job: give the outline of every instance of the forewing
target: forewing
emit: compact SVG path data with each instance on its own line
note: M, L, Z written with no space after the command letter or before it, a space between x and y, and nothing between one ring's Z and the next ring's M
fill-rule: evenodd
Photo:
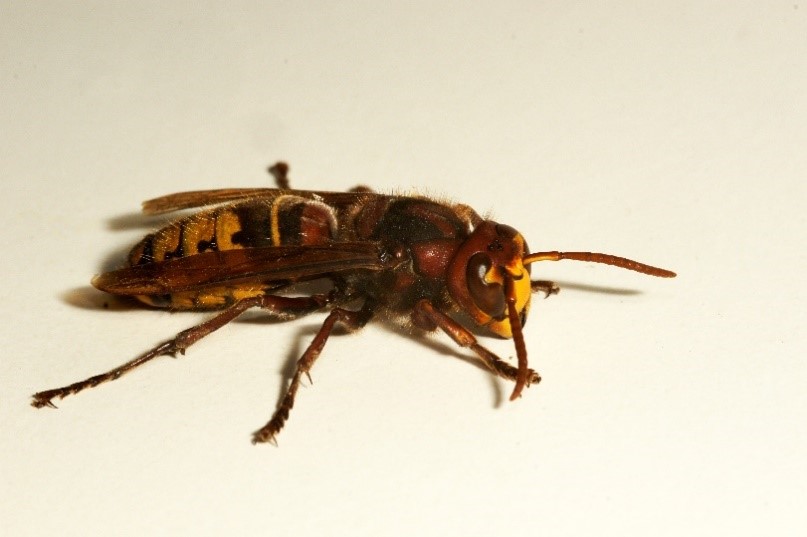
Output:
M236 188L232 189L218 189L182 192L163 196L142 202L142 211L147 214L160 214L174 211L242 200L257 197L275 196L282 192L278 189L264 188Z
M213 286L249 283L293 282L313 279L331 274L359 269L380 270L387 268L385 262L386 258L380 245L373 242L352 242L321 246L275 246L219 251L211 251L158 263L151 263L129 267L96 276L91 283L98 289L115 295L161 295Z
M270 188L237 188L235 189L219 189L183 192L168 195L145 201L142 205L143 212L147 214L159 214L217 204L233 202L257 198L272 198L282 195L292 195L321 201L331 206L338 207L352 204L362 200L388 196L365 191L357 192L338 192L295 190L285 190Z

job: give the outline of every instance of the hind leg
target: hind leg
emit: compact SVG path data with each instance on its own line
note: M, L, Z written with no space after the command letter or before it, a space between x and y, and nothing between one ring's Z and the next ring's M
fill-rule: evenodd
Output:
M140 356L109 371L63 387L39 392L33 395L32 406L39 408L46 406L56 408L52 402L54 398L62 399L68 396L113 380L159 356L169 355L173 356L178 352L183 355L187 348L206 336L232 321L248 309L258 307L284 315L303 315L324 307L332 300L328 295L315 295L308 297L283 297L266 295L242 299L207 321L181 332L174 338L157 346Z

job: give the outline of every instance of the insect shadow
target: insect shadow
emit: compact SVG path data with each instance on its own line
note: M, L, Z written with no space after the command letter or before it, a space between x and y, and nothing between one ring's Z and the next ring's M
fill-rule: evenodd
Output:
M82 309L110 311L143 311L142 304L131 298L111 295L99 291L91 286L87 285L70 289L61 295L62 300L69 305ZM293 376L300 353L304 346L318 331L319 321L299 327L293 338L293 342L285 356L282 368L278 371L284 382L278 391L277 402L281 401L285 392L285 386ZM458 359L484 372L488 372L487 367L472 356L453 346L430 337L420 337L417 342L426 349L452 359ZM577 291L622 296L641 295L641 290L584 284L565 281L557 281L564 291ZM264 311L249 311L241 316L235 323L270 325L290 322ZM492 392L492 408L500 408L506 400L501 384L496 377L487 375ZM401 334L400 327L392 321L381 318L374 325L391 334L401 337L407 337ZM128 250L118 250L108 256L109 264L115 258L118 263ZM350 331L340 326L336 326L333 335L350 335ZM485 336L483 330L474 330L478 335ZM308 292L316 291L309 285Z

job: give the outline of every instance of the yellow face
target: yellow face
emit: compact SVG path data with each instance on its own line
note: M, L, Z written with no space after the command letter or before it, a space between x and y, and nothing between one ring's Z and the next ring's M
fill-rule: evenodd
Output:
M531 286L529 265L523 264L523 258L528 252L523 236L512 228L487 220L478 226L457 253L449 268L448 288L453 298L477 324L504 338L514 337L508 312L508 287L518 315L523 325L530 304Z
M526 316L529 310L532 290L529 270L524 266L520 258L513 261L511 265L504 267L504 269L513 282L513 288L515 292L515 305L523 326L526 320ZM493 332L501 337L508 338L512 338L512 329L509 318L506 314L503 319L499 320L492 318L486 326ZM485 279L491 283L500 283L504 292L504 278L500 271L496 271L491 269Z

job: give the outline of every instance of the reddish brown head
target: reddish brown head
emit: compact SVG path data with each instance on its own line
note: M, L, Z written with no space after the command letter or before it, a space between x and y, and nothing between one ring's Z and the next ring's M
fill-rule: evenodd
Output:
M491 221L483 221L457 251L448 267L448 288L452 297L460 306L479 325L487 328L497 335L507 338L514 336L508 313L507 280L512 281L514 304L522 325L529 307L531 291L529 266L525 266L522 260L529 252L523 237L514 228Z
M512 228L492 221L484 221L478 225L472 233L459 248L448 266L448 289L453 299L479 325L487 328L501 337L514 338L518 361L518 374L511 400L518 397L526 384L528 376L527 354L521 331L529 308L532 289L530 277L530 264L539 261L555 261L566 259L608 264L658 277L674 277L675 273L624 258L606 254L586 252L562 252L552 251L530 254L523 236Z
M459 305L478 325L483 326L502 337L515 339L519 368L516 386L511 399L517 398L527 382L528 370L526 350L523 340L521 328L526 319L531 297L530 267L523 263L523 259L528 253L528 248L522 236L514 228L491 221L484 221L477 226L471 235L457 251L448 268L448 288L452 297Z

